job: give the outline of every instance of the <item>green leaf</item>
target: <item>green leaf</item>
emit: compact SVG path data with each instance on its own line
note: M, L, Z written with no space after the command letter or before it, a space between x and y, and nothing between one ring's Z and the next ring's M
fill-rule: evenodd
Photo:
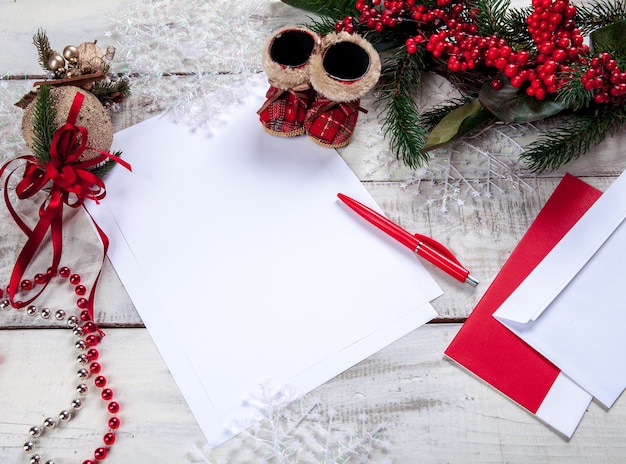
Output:
M557 114L567 108L564 104L558 101L554 98L548 98L542 101L527 95L523 90L513 87L509 82L505 82L503 88L499 90L493 90L488 83L483 86L478 97L482 105L489 111L499 120L506 123L517 122L528 122L540 120Z
M424 150L430 150L461 137L486 122L492 116L489 112L485 110L478 99L474 99L468 103L457 108L448 113L433 129L429 135L425 145Z
M590 34L590 39L593 50L595 54L604 52L608 52L621 58L626 57L626 43L623 38L626 37L626 20L622 20L596 30Z

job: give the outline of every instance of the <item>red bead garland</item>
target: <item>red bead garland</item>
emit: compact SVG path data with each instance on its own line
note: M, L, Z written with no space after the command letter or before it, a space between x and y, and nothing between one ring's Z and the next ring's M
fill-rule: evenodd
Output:
M57 274L68 281L74 288L74 293L80 297L75 304L80 310L80 317L72 316L67 321L69 326L78 337L89 334L75 343L76 349L81 353L78 358L78 362L84 365L88 364L87 369L83 368L79 369L78 374L79 378L84 379L93 374L98 374L94 379L94 385L101 390L100 395L102 399L107 402L107 410L112 415L107 421L108 432L103 435L102 442L104 446L97 447L93 453L94 460L90 459L84 460L82 464L95 464L105 459L116 440L115 432L120 426L120 420L116 415L121 410L118 401L111 401L115 395L111 388L104 388L107 383L107 378L100 374L102 367L100 363L96 361L99 357L99 352L95 347L100 343L101 337L93 332L98 332L98 328L85 309L89 302L82 296L87 293L86 287L80 283L81 279L80 274L72 273L68 267L61 267ZM47 418L42 427L38 426L31 427L29 434L29 440L24 446L25 452L31 452L35 447L34 440L42 435L44 430L53 428L57 422L51 418ZM37 285L42 285L48 282L55 273L49 270L44 274L37 274L33 280L24 279L19 286L22 291L30 291ZM4 299L5 291L0 287L0 308L7 309L11 308L11 303L8 299ZM72 416L71 410L64 410L59 414L59 418L62 422L70 420ZM66 319L66 314L64 310L59 310L54 313L54 318L60 321ZM87 393L88 387L81 383L75 390L81 396ZM72 410L79 410L82 406L82 399L74 399L72 403ZM35 305L30 305L26 311L28 315L34 316L39 312ZM31 463L40 463L42 458L37 453L29 457ZM40 311L42 318L46 319L50 317L51 313L49 309L45 308ZM83 322L82 327L79 321Z
M409 25L415 33L405 41L407 54L415 54L421 46L435 58L447 60L448 70L454 73L472 70L482 65L499 70L501 77L497 77L490 83L493 90L500 90L503 86L502 76L507 78L513 87L523 88L526 94L541 101L554 94L572 79L579 79L584 89L593 94L594 102L602 104L623 102L626 97L626 73L619 68L616 61L607 53L592 57L580 31L575 24L576 7L567 0L532 0L533 10L526 19L527 28L533 42L530 49L513 50L505 40L494 35L488 36L480 35L474 18L480 13L464 2L456 0L436 0L435 7L428 7L413 0L398 1L378 0L357 0L355 6L360 15L357 19L349 16L335 23L335 30L353 33L358 26L380 33L402 24Z

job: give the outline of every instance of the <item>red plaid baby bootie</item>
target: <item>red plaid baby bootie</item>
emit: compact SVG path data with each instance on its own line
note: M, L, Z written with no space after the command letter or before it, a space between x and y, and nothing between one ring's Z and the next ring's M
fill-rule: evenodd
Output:
M322 39L322 52L311 58L310 76L311 84L317 93L316 99L308 110L304 124L305 129L309 137L320 145L331 148L339 148L347 145L352 137L358 118L358 113L366 111L359 106L360 98L375 86L380 76L381 64L378 54L369 42L357 35L342 32L330 34Z
M317 34L305 28L299 27L292 27L279 30L272 34L263 50L263 66L269 80L270 86L266 95L266 101L258 111L259 117L265 131L273 135L288 137L300 135L306 132L303 125L308 110L315 94L309 82L309 67L311 57L319 52L321 39Z

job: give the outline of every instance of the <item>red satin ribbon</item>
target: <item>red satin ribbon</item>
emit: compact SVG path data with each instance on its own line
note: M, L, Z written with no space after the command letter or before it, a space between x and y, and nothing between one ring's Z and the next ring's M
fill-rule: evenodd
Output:
M48 272L56 275L62 254L62 225L64 204L74 208L83 206L86 198L98 202L105 197L106 191L103 181L88 169L110 159L131 170L131 165L115 155L88 146L88 130L75 124L85 96L77 91L65 124L56 131L51 142L49 161L44 166L32 155L22 156L8 162L0 168L0 178L14 161L22 159L26 161L23 177L16 186L16 192L19 199L30 198L51 182L50 192L39 210L39 221L32 230L28 227L11 204L8 193L9 180L18 168L11 170L4 184L4 198L12 217L28 238L18 257L12 273L8 290L12 305L18 309L30 304L45 290L47 282L38 293L27 301L15 301L14 299L26 270L31 262L49 230L53 249L52 263ZM95 280L89 297L87 310L92 320L94 313L93 307L96 288L102 269L102 264ZM103 245L103 264L108 249L109 239L89 214ZM101 153L96 158L86 161L78 160L87 148Z

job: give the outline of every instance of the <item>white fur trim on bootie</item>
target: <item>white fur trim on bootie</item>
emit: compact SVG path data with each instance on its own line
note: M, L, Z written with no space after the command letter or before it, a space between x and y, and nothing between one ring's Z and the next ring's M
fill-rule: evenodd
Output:
M381 67L380 57L372 45L361 36L344 32L327 34L322 40L322 52L311 57L310 68L310 80L313 87L316 91L332 101L341 102L353 101L359 99L375 86L380 77Z
M262 63L267 76L272 85L283 90L287 90L302 86L309 83L309 68L311 58L320 52L321 40L319 35L305 27L291 26L282 28L272 33L264 46L262 54Z

